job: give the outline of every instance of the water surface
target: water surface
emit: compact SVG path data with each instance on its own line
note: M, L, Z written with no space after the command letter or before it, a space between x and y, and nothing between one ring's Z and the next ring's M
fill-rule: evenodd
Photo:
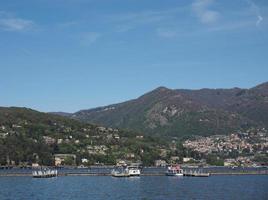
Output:
M243 175L239 176L212 176L207 178L189 177L145 176L133 178L116 178L108 176L67 176L45 179L35 179L31 177L0 177L0 200L22 200L26 199L41 200L47 199L54 200L68 200L73 199L82 200L87 199L91 200L106 199L118 200L123 199L141 199L145 200L154 199L159 200L172 199L230 199L249 200L254 199L263 200L268 199L268 175Z

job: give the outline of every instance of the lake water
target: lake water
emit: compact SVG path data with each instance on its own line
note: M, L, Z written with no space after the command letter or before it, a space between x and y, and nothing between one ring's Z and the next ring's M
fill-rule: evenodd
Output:
M31 177L0 177L0 200L42 200L46 199L53 200L67 200L72 199L81 200L88 199L101 200L110 199L114 200L127 199L138 199L147 200L151 199L158 200L193 199L236 199L243 200L245 199L268 200L268 175L248 175L234 176L225 176L213 176L205 178L195 177L177 177L155 176L147 176L128 178L116 178L108 176L67 176L45 179L35 179Z

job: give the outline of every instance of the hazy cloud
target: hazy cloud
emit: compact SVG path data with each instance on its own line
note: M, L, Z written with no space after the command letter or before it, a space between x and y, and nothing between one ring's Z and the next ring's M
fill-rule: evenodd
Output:
M216 11L209 8L214 2L214 0L195 0L192 4L192 8L195 13L201 22L205 24L213 23L217 21L220 15L220 13Z
M15 17L10 15L9 13L2 11L0 13L0 29L6 31L25 31L30 29L34 26L34 22L31 20L24 19Z
M249 4L252 11L256 16L257 20L256 21L256 26L259 26L260 24L263 20L263 18L260 12L260 8L251 0L247 0L248 5Z

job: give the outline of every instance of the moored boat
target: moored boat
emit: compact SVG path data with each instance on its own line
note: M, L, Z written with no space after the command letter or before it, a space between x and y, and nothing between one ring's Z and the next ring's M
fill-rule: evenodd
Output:
M169 166L166 172L166 175L169 176L183 176L183 169L181 169L179 165L172 165L170 166Z
M128 168L123 168L119 169L121 168L115 168L117 169L113 169L111 172L111 175L114 177L130 177L129 171Z
M34 178L47 178L56 177L58 174L57 170L43 169L39 170L36 170L32 172L33 179Z
M130 176L140 176L141 172L139 168L135 167L128 167L128 172Z

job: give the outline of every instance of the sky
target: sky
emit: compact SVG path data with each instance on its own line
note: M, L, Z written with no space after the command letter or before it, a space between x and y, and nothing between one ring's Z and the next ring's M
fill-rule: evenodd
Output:
M210 88L230 88L234 87L249 88L268 80L268 0L130 0L0 0L0 106L14 106L27 107L45 112L55 111L74 112L79 110L112 104L135 98L160 86L176 89L185 88L189 89Z

